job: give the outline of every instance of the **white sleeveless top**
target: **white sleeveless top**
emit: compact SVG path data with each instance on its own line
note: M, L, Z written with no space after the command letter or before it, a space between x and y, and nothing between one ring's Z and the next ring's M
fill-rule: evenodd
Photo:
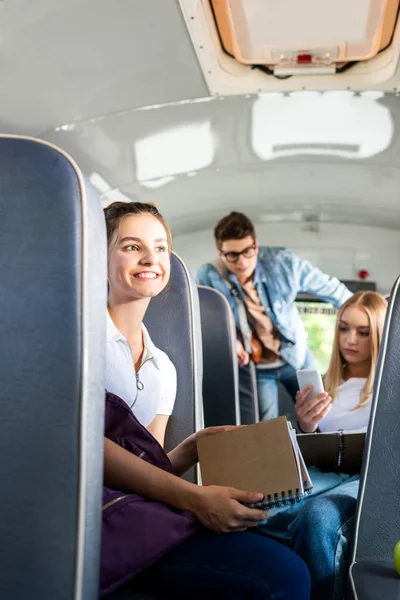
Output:
M133 357L129 343L116 327L107 311L106 377L106 389L122 398L130 408L140 422L147 427L157 414L170 415L173 409L176 395L177 383L176 370L168 356L154 345L146 328L142 325L144 341L144 351L141 365L137 374L135 372Z
M324 418L320 421L318 425L321 432L331 432L340 430L358 432L365 432L368 424L371 407L371 396L367 401L360 409L352 410L359 404L361 391L366 382L366 378L351 378L339 385L336 397L332 403L332 408Z

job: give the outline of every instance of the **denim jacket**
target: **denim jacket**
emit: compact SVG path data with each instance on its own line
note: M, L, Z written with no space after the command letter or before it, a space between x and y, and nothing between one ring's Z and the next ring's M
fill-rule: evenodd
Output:
M262 305L265 311L281 335L281 357L290 365L296 369L301 368L304 363L307 347L307 335L295 304L295 300L298 292L306 292L312 294L325 301L333 304L335 308L339 308L352 294L337 278L329 276L313 266L307 261L297 256L287 248L277 247L260 247L254 277L254 283ZM238 329L239 327L239 317L236 299L222 277L212 264L206 263L199 268L197 274L197 283L214 288L221 292L227 299L232 309ZM236 288L240 298L244 301L244 296L236 276L229 271L228 278Z

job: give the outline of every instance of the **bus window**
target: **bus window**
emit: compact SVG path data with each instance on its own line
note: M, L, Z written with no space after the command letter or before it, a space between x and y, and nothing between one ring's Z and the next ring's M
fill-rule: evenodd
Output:
M332 349L336 317L336 312L333 306L324 302L312 301L297 301L296 304L308 336L308 344L314 356L319 371L324 374L328 367Z

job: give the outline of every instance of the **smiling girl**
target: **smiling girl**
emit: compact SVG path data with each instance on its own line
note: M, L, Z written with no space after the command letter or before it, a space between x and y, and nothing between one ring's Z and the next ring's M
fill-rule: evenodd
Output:
M148 204L115 202L105 209L108 244L108 277L109 289L108 302L106 387L125 401L138 419L163 446L167 423L173 409L176 393L176 370L168 356L154 345L143 323L143 319L151 298L159 294L167 285L170 275L171 234L167 224L156 208Z
M145 591L153 597L198 600L227 597L233 600L252 599L309 600L309 576L304 563L295 553L274 541L245 531L266 519L266 511L246 506L262 500L264 494L217 486L198 486L179 477L198 462L197 439L220 432L225 427L211 427L194 433L168 453L170 471L161 468L121 446L110 438L104 437L104 485L111 491L122 492L118 499L140 496L154 502L149 509L160 516L160 504L194 513L198 526L187 539L167 549L163 542L157 558L153 552L147 567L129 583L131 591ZM176 371L169 358L154 345L142 321L150 300L166 287L170 274L171 234L169 228L156 208L148 204L117 202L105 209L108 240L108 276L109 282L107 348L107 389L120 397L162 445L166 426L174 405L176 389ZM131 576L132 569L128 556L129 546L120 543L120 530L112 526L114 516L122 520L130 518L129 511L124 512L124 504L116 501L103 510L103 525L109 534L103 537L101 579L104 584L111 576L122 582ZM168 521L160 527L160 519L151 520L149 512L144 520L142 537L135 536L130 542L145 552L155 548L166 536ZM119 550L117 576L115 570L115 547ZM107 510L111 510L111 525L107 518ZM176 543L177 532L169 531ZM104 560L112 555L111 563Z

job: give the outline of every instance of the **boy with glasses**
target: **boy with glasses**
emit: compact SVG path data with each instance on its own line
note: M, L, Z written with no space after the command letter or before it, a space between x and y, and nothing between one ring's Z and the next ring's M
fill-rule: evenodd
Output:
M197 283L214 288L224 294L232 309L237 327L237 355L240 368L249 364L251 348L253 361L257 363L256 373L260 420L265 420L278 416L278 379L284 386L294 400L297 389L296 369L315 368L313 356L307 344L307 336L295 304L298 292L308 292L338 308L353 294L338 279L329 276L294 254L288 249L280 247L259 247L254 227L249 218L238 212L232 212L217 223L214 232L219 258L215 263L202 265L197 272Z

